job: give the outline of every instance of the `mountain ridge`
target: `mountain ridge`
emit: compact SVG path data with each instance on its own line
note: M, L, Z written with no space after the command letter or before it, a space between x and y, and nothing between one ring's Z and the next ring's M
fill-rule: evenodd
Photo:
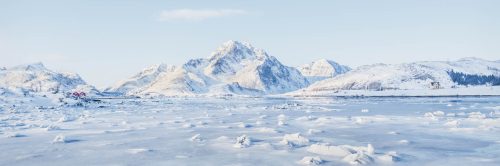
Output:
M491 75L500 77L500 63L485 60L477 58L463 58L456 61L425 61L397 64L374 64L361 66L337 77L332 78L317 82L304 89L306 91L344 90L372 90L395 89L400 89L404 90L411 89L432 89L431 82L439 82L439 88L454 88L459 86L451 77L449 71L459 72L471 75L483 76L487 76Z

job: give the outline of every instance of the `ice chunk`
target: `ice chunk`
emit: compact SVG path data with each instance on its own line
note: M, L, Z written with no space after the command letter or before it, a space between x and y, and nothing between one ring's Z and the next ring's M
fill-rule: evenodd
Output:
M261 127L262 128L257 128L257 131L263 133L276 133L278 132L274 129L273 128Z
M50 125L46 127L45 130L48 131L60 130L60 127L54 125Z
M454 120L452 121L446 122L444 125L444 126L452 128L458 128L460 126L460 122L456 120Z
M191 128L196 126L190 123L186 123L181 126L184 128Z
M322 133L323 131L322 130L314 129L308 129L308 134L311 135L318 133Z
M284 114L280 114L277 118L278 120L278 124L279 126L283 126L286 125L286 122L285 122L287 118Z
M434 112L428 112L424 114L424 116L432 120L438 120L438 117L441 117L445 115L446 114L442 111L436 111Z
M277 118L279 119L277 120L284 121L288 118L283 114L280 114Z
M436 111L434 112L428 112L424 114L424 116L429 117L439 116L443 116L446 114L442 111Z
M280 120L279 122L278 120L278 126L283 126L287 125L284 121Z
M394 135L398 135L401 134L395 131L391 131L386 134Z
M391 163L395 162L400 161L400 158L396 151L391 151L381 156L378 156L377 159L382 162L385 163Z
M241 121L238 125L239 128L246 128L253 127L249 124L246 124L242 122Z
M67 143L68 141L64 135L60 134L58 135L53 139L52 143Z
M405 145L406 145L410 143L410 141L404 139L397 142L400 144Z
M331 146L323 144L313 144L306 150L310 152L323 155L335 156L340 157L344 157L348 155L362 152L370 155L374 154L374 149L372 145L368 143L367 147L357 146L344 145L336 146Z
M203 140L203 139L200 134L197 134L193 136L189 139L193 142L202 142Z
M153 150L141 148L137 148L135 149L128 149L128 152L132 154L136 154L148 152L150 152Z
M68 116L64 116L60 118L57 122L61 123L68 122L76 120L76 118Z
M367 149L363 149L365 150L367 154L374 154L374 150L375 151L373 146L370 144L368 144L366 148Z

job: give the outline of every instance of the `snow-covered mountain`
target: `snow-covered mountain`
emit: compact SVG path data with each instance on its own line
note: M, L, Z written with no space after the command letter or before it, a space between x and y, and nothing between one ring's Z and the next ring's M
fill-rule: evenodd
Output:
M297 67L301 74L307 78L310 83L315 82L321 80L322 80L336 76L347 72L351 70L351 68L347 66L341 65L333 61L325 59L322 59Z
M121 92L128 95L164 95L168 96L206 94L243 94L247 95L283 93L306 87L309 83L300 73L297 69L290 67L284 65L274 57L269 55L263 50L255 48L248 43L236 41L227 41L207 58L193 59L179 67L170 67L165 70L160 70L156 68L153 70L146 70L131 78L120 83L107 90L112 91Z
M302 90L297 91L307 92L337 90L362 90L366 89L373 90L396 89L429 89L437 87L431 85L432 82L439 82L439 88L448 88L472 85L479 85L500 83L500 63L476 58L464 58L457 61L428 61L411 63L397 64L376 64L363 66L336 77L317 82Z
M22 65L10 68L3 68L0 72L0 88L7 89L3 91L15 92L19 94L32 93L44 92L55 93L61 93L73 91L75 90L82 91L89 93L96 93L98 92L94 87L87 84L81 77L76 74L70 73L60 73L52 71L48 69L41 63L33 63L35 64Z

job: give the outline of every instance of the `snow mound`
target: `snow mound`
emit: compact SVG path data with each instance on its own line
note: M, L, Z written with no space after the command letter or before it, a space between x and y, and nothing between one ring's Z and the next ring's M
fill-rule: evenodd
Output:
M364 165L373 163L374 161L373 157L369 155L362 151L356 153L350 154L344 157L342 160L352 165Z
M245 148L251 146L252 142L251 138L246 135L241 135L243 136L240 136L236 138L236 142L233 146L233 147L238 148Z
M323 133L324 131L323 130L315 129L308 129L308 132L306 132L310 135L313 135L319 133Z
M317 156L311 157L312 156L307 156L305 157L298 162L299 164L304 165L310 166L319 165L323 163L324 162L320 159L321 158Z
M45 127L45 130L48 131L60 130L61 128L59 126L53 125L49 125Z
M440 117L446 116L444 115L446 114L442 111L437 111L433 112L428 112L424 113L424 117L426 117L433 120L437 120Z
M73 121L77 119L77 118L65 115L66 116L61 117L57 122L61 123Z
M305 146L309 144L310 140L304 137L298 133L294 133L296 134L285 134L283 137L282 141L279 143L287 145L291 147L300 147Z
M346 162L353 165L357 165L362 164L362 165L375 163L383 160L384 162L391 161L396 161L397 156L394 151L389 154L381 155L375 154L375 150L371 144L369 144L365 147L361 146L353 146L347 145L333 146L322 144L312 144L306 151L316 154L322 155L342 158L342 161Z

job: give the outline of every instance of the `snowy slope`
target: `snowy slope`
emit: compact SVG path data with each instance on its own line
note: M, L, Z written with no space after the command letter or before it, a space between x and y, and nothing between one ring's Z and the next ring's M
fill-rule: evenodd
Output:
M70 73L60 73L52 71L48 69L41 63L36 63L34 64L22 65L6 69L0 70L0 88L9 89L9 91L19 94L44 92L55 93L62 93L75 90L82 91L89 93L99 93L94 87L87 84L81 77L76 74Z
M175 70L175 66L169 66L165 64L158 64L160 65L155 65L145 69L139 73L128 79L121 81L110 87L105 90L105 91L109 91L123 93L136 89L139 89L144 87L156 80L160 74L166 72Z
M121 92L128 95L155 95L178 96L205 94L235 94L250 95L271 94L287 92L306 87L309 83L300 73L297 69L283 65L274 57L269 55L263 50L255 48L248 43L235 41L227 41L207 58L193 59L179 67L173 67L166 70L155 70L154 74L149 74L145 81L140 81L145 72L120 83L113 87L107 90L112 91Z
M333 61L325 59L321 59L316 61L315 61L308 64L305 64L299 67L297 67L301 74L307 78L310 83L329 78L345 73L351 70L351 68L347 66L341 65Z
M500 103L500 97L396 98L361 98L357 99L331 98L219 98L211 97L155 99L105 99L99 103L88 103L85 108L62 105L45 105L41 99L37 102L24 99L14 100L0 97L0 165L21 165L25 166L54 165L209 165L329 165L341 166L356 165L409 166L432 165L445 166L464 165L497 166L500 161Z
M439 82L442 88L450 88L459 86L451 78L448 72L451 71L483 76L488 75L500 76L500 63L476 58L464 58L457 61L448 62L438 61L433 62L429 61L400 64L377 64L362 66L345 74L329 79L323 81L317 82L309 87L300 91L310 91L308 92L331 90L359 90L368 89L372 90L391 89L430 89L431 82Z

